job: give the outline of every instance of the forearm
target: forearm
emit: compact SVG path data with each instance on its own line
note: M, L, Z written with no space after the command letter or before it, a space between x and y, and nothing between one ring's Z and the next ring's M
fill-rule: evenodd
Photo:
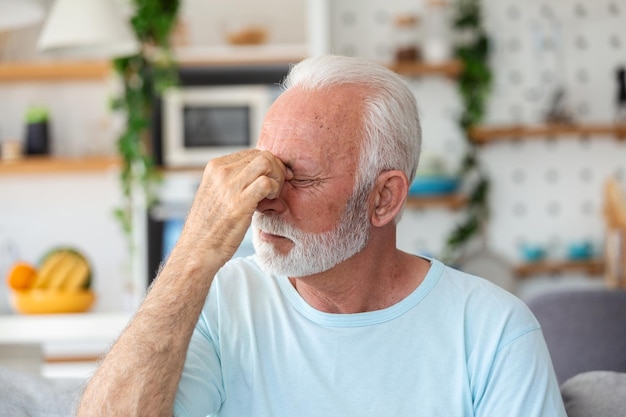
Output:
M194 259L186 259L185 250L177 248L159 275L141 307L127 328L114 345L85 389L76 416L136 416L140 415L159 416L171 416L174 401L189 341L205 300L212 278L220 265L219 261L214 264L198 262Z
M280 191L286 175L291 178L292 173L286 169L283 163L267 152L250 150L212 160L208 163L180 237L167 262L136 315L114 345L85 389L77 413L78 417L99 416L171 416L175 397L190 339L205 301L213 278L219 269L230 259L242 240L258 203L265 198L274 198Z

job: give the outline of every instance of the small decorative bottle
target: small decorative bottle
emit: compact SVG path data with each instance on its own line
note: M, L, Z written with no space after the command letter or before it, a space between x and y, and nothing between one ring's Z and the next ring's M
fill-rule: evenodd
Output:
M615 122L621 124L626 124L626 67L620 66L617 70L616 74L617 76L617 88L616 107L616 111Z
M425 61L431 63L440 63L449 60L452 55L451 35L449 25L448 10L446 0L427 0L427 8L424 23L424 31L423 56Z
M421 55L418 38L419 34L418 28L419 26L419 19L416 15L410 14L404 14L396 16L394 23L396 30L396 41L395 58L397 62L415 61L420 59Z

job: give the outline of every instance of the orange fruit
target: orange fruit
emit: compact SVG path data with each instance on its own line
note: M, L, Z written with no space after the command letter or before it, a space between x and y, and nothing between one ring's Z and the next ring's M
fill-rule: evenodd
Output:
M31 287L35 279L37 273L37 269L29 263L19 261L21 262L16 262L10 270L7 276L7 285L11 288L15 290L23 290L27 289Z

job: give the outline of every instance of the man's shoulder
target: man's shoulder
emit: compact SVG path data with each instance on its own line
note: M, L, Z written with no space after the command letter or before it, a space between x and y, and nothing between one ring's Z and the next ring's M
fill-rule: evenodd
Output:
M485 278L474 275L449 267L445 267L440 283L452 297L457 297L466 314L488 321L505 319L511 324L515 323L519 326L530 328L540 328L536 320L525 303L516 295Z

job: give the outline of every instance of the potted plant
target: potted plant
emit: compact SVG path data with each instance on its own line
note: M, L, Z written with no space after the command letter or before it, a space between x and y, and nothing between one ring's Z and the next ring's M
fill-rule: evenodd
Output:
M49 112L47 107L41 106L32 106L27 109L25 117L26 128L25 141L25 148L24 150L26 155L48 155L50 150L49 143L49 129L48 125L49 119Z
M159 179L158 171L153 158L150 133L150 122L152 118L154 95L177 83L177 66L170 48L170 36L176 24L179 0L133 0L134 12L131 18L131 24L135 33L141 44L141 49L136 55L114 59L113 66L123 85L122 94L112 102L113 109L125 112L126 121L125 128L117 141L117 149L121 159L121 172L120 176L123 199L122 205L114 212L127 238L132 263L139 264L137 250L145 236L139 236L144 229L141 225L145 222L145 211L154 202L154 189ZM133 280L146 280L145 271L133 267ZM132 288L131 293L137 294L138 289Z
M455 263L464 256L462 252L475 237L484 237L486 223L489 216L488 201L490 181L480 162L477 146L470 138L469 130L484 120L487 103L492 83L492 73L488 63L490 43L483 25L480 0L457 0L455 4L455 13L453 25L459 39L455 52L456 57L463 63L463 70L459 78L458 87L463 107L459 122L460 127L465 134L468 147L460 168L459 175L467 184L469 197L464 219L457 225L448 237L443 257L448 261Z

